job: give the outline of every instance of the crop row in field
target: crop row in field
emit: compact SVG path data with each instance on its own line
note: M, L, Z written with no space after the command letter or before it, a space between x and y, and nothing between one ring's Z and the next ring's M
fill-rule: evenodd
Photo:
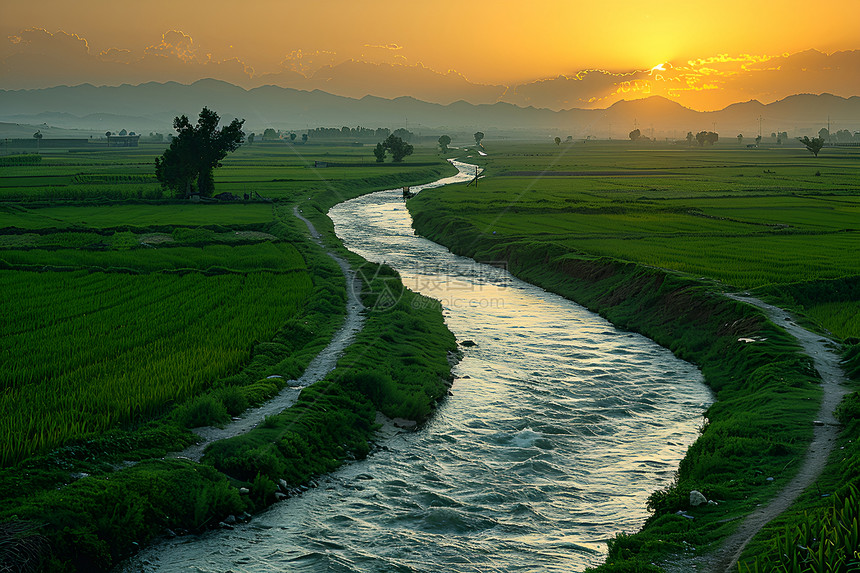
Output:
M817 235L775 235L736 237L685 236L681 237L642 237L632 240L609 238L588 238L565 241L567 247L593 255L606 256L639 262L644 264L683 272L696 276L715 278L735 288L751 288L769 284L813 281L836 278L860 273L860 259L856 255L860 250L860 232Z
M263 203L217 204L171 204L135 205L123 204L92 206L65 206L37 208L16 206L0 206L0 228L9 227L28 229L82 227L99 228L164 226L241 225L268 222L273 219L273 210L271 205Z
M20 271L0 272L0 287L4 291L3 348L0 357L3 394L0 398L0 434L3 440L0 462L3 466L36 452L154 413L167 405L192 396L214 380L236 372L248 358L255 343L271 338L291 316L298 312L312 288L311 278L304 272L281 275L262 273L208 277L195 274L181 276L90 273L35 273Z
M71 249L45 250L38 249L20 250L0 250L0 261L13 268L37 270L46 267L65 270L78 268L95 270L116 269L139 272L155 272L165 270L192 269L202 271L219 269L240 272L266 271L283 273L302 269L306 266L301 255L292 244L284 242L277 243L265 242L257 244L233 246L219 245L205 245L201 247L168 247L130 250L126 251L98 251Z

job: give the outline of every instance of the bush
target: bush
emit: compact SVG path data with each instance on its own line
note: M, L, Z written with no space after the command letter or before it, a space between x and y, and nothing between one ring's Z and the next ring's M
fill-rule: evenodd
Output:
M178 410L177 415L179 422L183 427L190 428L217 425L222 423L230 419L227 408L220 402L211 395L204 395L198 397Z
M834 412L835 416L840 423L844 425L847 425L854 420L860 420L860 392L853 392L844 398Z
M258 506L267 506L275 500L275 494L278 489L277 485L269 478L265 475L258 473L253 481L250 491L251 498Z
M235 386L227 386L218 390L216 394L217 399L223 404L229 415L234 416L242 413L248 408L249 404L248 400L244 392L239 388Z

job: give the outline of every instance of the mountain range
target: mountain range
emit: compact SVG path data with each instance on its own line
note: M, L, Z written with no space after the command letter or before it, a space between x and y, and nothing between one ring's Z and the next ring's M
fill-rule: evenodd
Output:
M684 137L687 132L716 131L725 137L755 137L760 131L766 136L772 132L785 131L791 136L813 135L833 117L832 132L839 129L860 130L860 97L843 97L826 94L798 94L767 104L752 100L710 112L695 111L660 96L617 102L604 109L573 109L559 110L520 106L509 103L475 104L460 100L445 104L428 102L412 97L385 97L366 95L358 98L335 95L318 89L306 90L268 85L247 89L221 80L205 79L187 85L174 82L98 87L87 84L36 89L0 90L0 121L38 125L45 124L68 129L91 130L96 134L124 129L145 133L151 131L170 132L173 117L184 114L194 118L204 105L218 112L223 119L244 118L246 131L260 131L268 127L296 131L317 127L404 127L417 133L471 133L477 130L507 136L597 138L627 139L629 132L638 127L643 135L659 139ZM452 73L451 82L460 90L465 79Z

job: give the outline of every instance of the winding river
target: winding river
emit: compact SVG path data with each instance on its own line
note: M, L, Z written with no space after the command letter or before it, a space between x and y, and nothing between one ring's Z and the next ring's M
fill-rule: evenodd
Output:
M645 503L649 493L671 483L676 466L701 426L703 409L713 400L697 369L644 337L615 329L611 324L570 301L514 278L503 270L450 254L444 247L414 235L400 189L370 194L338 205L329 212L338 235L349 249L372 261L383 261L399 271L408 287L441 301L447 323L459 341L472 341L456 370L451 394L428 424L414 432L388 431L380 437L379 447L365 460L348 464L303 494L281 502L233 530L221 530L164 542L139 554L123 571L265 572L274 571L412 572L579 571L604 560L606 541L619 531L635 532L647 516ZM455 163L462 174L412 191L416 191L470 177L475 167Z

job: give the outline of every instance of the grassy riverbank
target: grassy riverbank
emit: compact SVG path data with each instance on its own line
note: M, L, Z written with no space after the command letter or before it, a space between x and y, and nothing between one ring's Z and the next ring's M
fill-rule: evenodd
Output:
M336 157L355 165L322 169L286 146L276 153L269 148L242 148L216 172L217 191L258 192L271 201L191 205L164 198L150 175L155 148L46 157L38 166L19 166L0 181L0 279L11 296L4 298L2 425L0 487L0 567L28 558L46 571L105 571L159 534L197 531L216 525L226 516L253 512L283 495L281 491L368 453L377 411L422 422L447 391L447 353L455 347L437 306L407 290L392 309L374 304L382 279L399 284L399 277L383 270L362 294L369 309L365 330L325 381L302 392L296 407L268 419L257 432L214 447L202 464L163 457L196 441L189 428L222 422L277 393L288 379L296 379L341 324L345 313L346 287L340 267L306 236L306 226L291 214L298 198L327 204L381 188L434 180L453 169L430 150L417 150L412 164L376 166L366 161L362 149L321 147L312 150L326 160ZM330 232L325 241L337 244Z
M816 309L803 317L818 328L841 332L847 343L856 333L846 317L856 305L858 234L848 223L857 220L860 188L855 156L841 152L813 166L799 150L767 150L753 158L740 149L691 150L672 148L645 149L627 144L575 144L569 150L552 146L487 146L491 156L478 159L490 174L475 187L453 186L423 193L408 203L418 232L462 255L506 265L515 275L583 304L623 328L640 332L701 368L718 401L706 413L708 422L680 465L676 482L651 496L649 504L654 513L640 534L621 534L611 542L608 563L597 571L646 571L670 555L696 555L715 549L747 513L773 496L793 475L810 439L820 396L817 374L792 337L753 308L721 296L723 291L754 287L796 310ZM830 497L807 495L807 505L794 507L782 525L804 521L802 510L812 506L825 508L857 482L856 407L843 408L843 450L838 450L819 485ZM697 490L718 504L691 508L689 491ZM760 534L757 547L769 546L773 531Z

